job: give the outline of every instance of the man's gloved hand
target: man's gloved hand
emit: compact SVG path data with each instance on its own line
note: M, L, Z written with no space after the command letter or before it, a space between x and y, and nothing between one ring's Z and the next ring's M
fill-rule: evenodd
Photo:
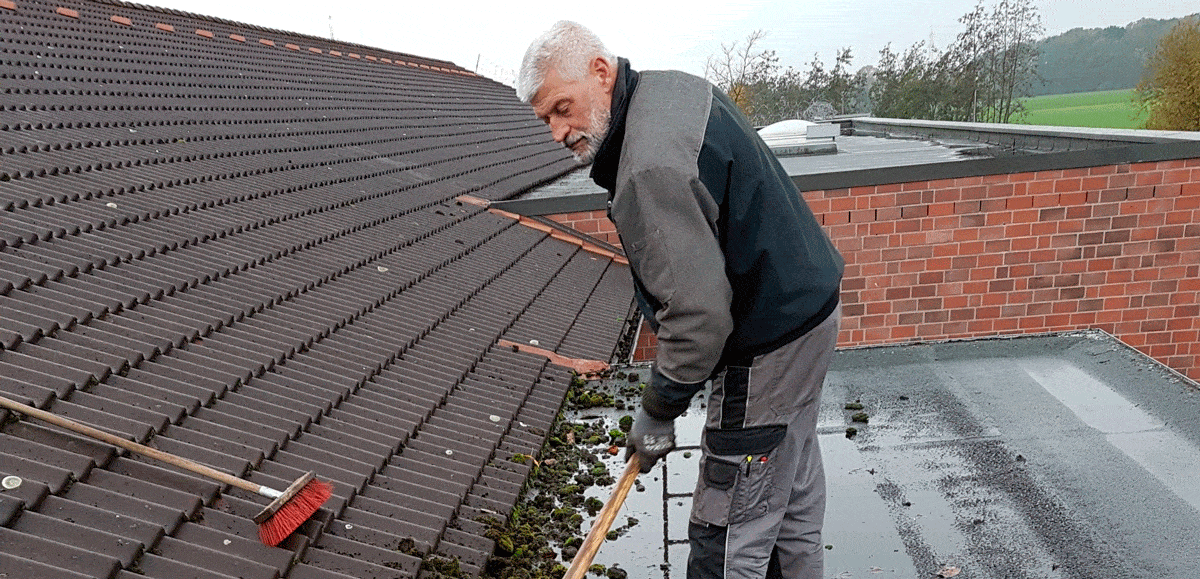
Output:
M625 461L629 460L635 452L640 455L640 472L648 473L656 462L675 447L674 420L661 420L649 415L644 408L640 408L635 418L627 439L628 444L625 455Z

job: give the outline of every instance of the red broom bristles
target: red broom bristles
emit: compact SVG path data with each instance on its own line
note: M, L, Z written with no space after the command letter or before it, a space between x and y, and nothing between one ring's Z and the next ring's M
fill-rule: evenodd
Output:
M306 484L293 498L289 500L273 515L267 520L259 525L260 538L263 543L270 546L276 546L313 515L332 495L332 486L328 483L314 479Z

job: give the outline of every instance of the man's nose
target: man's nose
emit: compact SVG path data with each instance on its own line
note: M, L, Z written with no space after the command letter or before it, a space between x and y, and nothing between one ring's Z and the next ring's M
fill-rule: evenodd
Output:
M553 138L558 142L564 142L570 132L570 129L567 123L560 119L550 119L550 126Z

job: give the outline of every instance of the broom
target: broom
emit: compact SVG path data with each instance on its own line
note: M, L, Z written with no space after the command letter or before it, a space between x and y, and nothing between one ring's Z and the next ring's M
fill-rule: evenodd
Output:
M313 472L306 473L281 492L240 478L179 456L173 455L108 433L57 415L0 396L0 406L144 456L156 459L231 486L273 499L253 520L257 524L261 541L266 545L274 546L281 542L317 511L332 494L331 484L316 479Z

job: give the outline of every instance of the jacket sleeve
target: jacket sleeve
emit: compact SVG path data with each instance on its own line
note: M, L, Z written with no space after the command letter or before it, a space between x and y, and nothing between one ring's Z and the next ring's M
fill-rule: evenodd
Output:
M632 267L644 289L659 306L656 312L658 348L654 376L643 397L643 405L651 415L661 419L674 418L685 410L691 397L701 389L717 363L733 325L730 309L732 294L717 233L718 206L696 174L669 167L648 167L631 174L623 183L613 200L613 217L618 224Z

